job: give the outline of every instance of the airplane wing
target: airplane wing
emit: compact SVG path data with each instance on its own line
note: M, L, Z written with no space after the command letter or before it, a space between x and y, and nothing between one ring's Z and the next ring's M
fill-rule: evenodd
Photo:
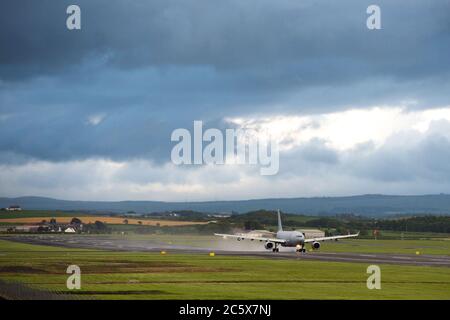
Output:
M229 238L233 238L239 240L243 240L247 239L253 241L255 240L258 241L270 242L282 244L286 242L286 240L279 239L273 238L260 237L256 237L248 235L238 235L222 234L218 234L216 233L213 235L223 237L224 239Z
M355 237L359 236L359 232L356 234L341 235L337 236L323 237L313 238L307 239L306 238L304 242L307 243L318 241L326 241L339 239Z

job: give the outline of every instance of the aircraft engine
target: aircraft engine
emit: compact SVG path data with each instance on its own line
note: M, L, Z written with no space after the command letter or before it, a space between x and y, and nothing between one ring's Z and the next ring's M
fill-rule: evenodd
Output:
M268 242L266 243L265 244L265 248L269 250L274 248L274 243L272 242Z
M319 249L320 247L320 243L316 241L315 240L312 244L312 248L315 250Z

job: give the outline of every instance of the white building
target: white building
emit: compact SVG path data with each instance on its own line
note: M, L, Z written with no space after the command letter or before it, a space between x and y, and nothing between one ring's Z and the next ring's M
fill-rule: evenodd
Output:
M260 237L271 238L276 237L276 233L265 230L254 230L247 233L238 233L238 235L244 235L256 237ZM309 239L312 238L324 237L325 236L325 232L318 229L302 229L300 230L296 230L305 234L305 238Z
M243 235L257 237L263 237L270 238L275 237L276 233L265 230L255 230L245 233L241 233L237 235Z
M7 208L5 209L8 211L21 211L22 209L20 206L16 205L12 205Z
M307 239L314 238L323 237L325 236L325 232L318 229L301 229L299 231L305 234L305 238Z

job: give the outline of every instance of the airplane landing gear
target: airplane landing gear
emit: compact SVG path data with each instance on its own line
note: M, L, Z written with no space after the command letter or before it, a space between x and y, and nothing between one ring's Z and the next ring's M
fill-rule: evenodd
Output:
M274 253L277 252L279 252L279 248L277 248L276 246L272 249Z
M306 253L306 248L305 250L304 246L301 247L296 249L296 252L299 253Z

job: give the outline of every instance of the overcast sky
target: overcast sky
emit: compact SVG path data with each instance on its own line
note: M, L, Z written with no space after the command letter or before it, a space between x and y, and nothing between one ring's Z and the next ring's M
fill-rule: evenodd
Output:
M100 200L168 200L172 201L217 200L279 197L351 195L369 193L402 194L450 193L450 2L446 0L365 1L303 0L133 0L46 1L4 0L0 6L0 196L38 195L67 199ZM261 176L257 165L175 166L171 161L171 132L178 127L192 130L194 120L203 120L205 128L224 128L249 127L269 131L280 143L280 170L276 176ZM77 3L81 8L81 30L68 31L66 27L66 7ZM381 7L381 31L366 28L367 7L375 3Z

